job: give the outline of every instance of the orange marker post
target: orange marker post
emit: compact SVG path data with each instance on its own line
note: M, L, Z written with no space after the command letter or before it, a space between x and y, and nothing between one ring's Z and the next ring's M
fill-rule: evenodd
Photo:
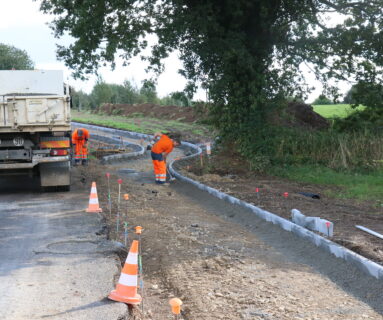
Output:
M183 304L181 300L178 298L173 298L169 300L169 303L171 306L172 313L175 315L175 319L179 319L179 315L181 311L181 305Z
M128 216L128 206L129 194L124 194L123 197L126 202L126 219Z
M141 235L143 228L140 226L136 226L135 229L135 231L137 235Z
M259 195L259 188L258 187L255 189L258 200L260 196Z

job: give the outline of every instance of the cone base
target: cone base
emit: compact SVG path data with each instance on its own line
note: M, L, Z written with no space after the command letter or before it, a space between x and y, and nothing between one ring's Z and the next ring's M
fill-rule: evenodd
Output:
M126 303L127 304L136 305L140 304L142 299L140 295L138 294L137 294L133 297L129 297L120 295L116 290L114 290L109 294L108 298L115 301L120 302Z
M88 213L101 213L102 211L102 209L101 208L97 209L91 209L87 208L85 211Z

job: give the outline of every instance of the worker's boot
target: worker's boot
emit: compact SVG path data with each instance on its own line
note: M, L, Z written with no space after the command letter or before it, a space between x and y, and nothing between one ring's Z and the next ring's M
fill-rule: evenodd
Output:
M87 159L83 159L82 161L82 165L85 166L89 165L88 164L88 160Z

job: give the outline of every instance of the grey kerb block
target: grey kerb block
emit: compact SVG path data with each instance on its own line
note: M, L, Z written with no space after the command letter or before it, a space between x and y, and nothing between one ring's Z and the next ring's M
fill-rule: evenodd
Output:
M299 210L295 209L291 210L292 217L292 221L298 225L299 225L310 230L319 232L329 237L333 237L333 232L334 224L331 222L325 219L323 219L319 217L308 217L302 214Z

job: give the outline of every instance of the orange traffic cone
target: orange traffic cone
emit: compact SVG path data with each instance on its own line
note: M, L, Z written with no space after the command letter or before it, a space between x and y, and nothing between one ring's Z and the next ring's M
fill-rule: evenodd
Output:
M102 210L99 206L97 191L96 184L95 182L92 182L92 185L90 194L89 205L87 209L86 208L86 212L93 213L103 212L102 211Z
M138 305L141 301L141 295L137 294L138 274L138 240L133 240L132 244L118 282L115 290L114 290L109 294L108 298L112 300L129 304L134 305Z

